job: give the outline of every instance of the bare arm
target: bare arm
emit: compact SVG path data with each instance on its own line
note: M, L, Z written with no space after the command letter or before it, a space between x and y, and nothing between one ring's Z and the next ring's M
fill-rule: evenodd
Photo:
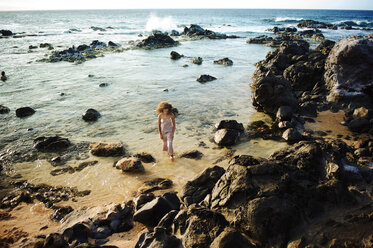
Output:
M160 138L163 139L163 137L161 131L161 115L158 115L158 131L160 135Z

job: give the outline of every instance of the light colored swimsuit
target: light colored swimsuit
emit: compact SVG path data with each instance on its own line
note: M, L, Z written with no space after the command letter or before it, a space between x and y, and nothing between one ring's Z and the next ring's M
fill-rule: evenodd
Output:
M172 130L173 129L172 120L170 117L169 119L163 120L165 119L161 119L161 131L163 138L164 142L167 143L167 149L168 153L170 156L173 155L173 146L172 141L173 143L173 138L171 138Z

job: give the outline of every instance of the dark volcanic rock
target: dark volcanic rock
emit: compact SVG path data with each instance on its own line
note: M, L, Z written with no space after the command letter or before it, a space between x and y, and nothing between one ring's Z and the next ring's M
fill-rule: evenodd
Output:
M58 136L53 136L55 137L38 137L38 138L34 140L34 149L35 147L38 151L45 152L55 152L63 150L66 150L71 144L71 143L67 138L63 138Z
M322 22L318 21L310 20L306 20L299 22L297 25L298 28L312 28L329 29L337 29L337 27L335 25Z
M108 157L112 156L114 157L123 155L125 151L124 148L123 144L119 143L110 143L96 142L91 144L90 145L90 151L92 154L92 155L104 157Z
M189 181L184 185L182 194L181 198L186 205L190 205L194 203L200 203L209 194L211 194L211 191L215 184L224 173L225 171L224 169L218 166L216 166L209 168L205 169L201 174L191 181Z
M214 125L217 130L222 129L232 129L237 130L241 132L245 131L242 123L239 123L235 120L222 120Z
M0 114L8 114L10 111L11 110L7 107L2 105L0 105Z
M370 127L370 121L362 117L358 117L350 121L349 125L348 123L348 128L352 131L361 133L366 132L368 132Z
M170 56L171 59L173 60L177 60L184 56L185 55L181 55L175 51L171 51Z
M34 114L35 112L35 110L30 107L24 107L16 109L16 116L21 118L30 116Z
M174 40L169 36L167 34L159 33L154 33L148 37L137 44L137 47L145 49L155 49L160 48L171 47L179 45L179 42Z
M302 134L297 131L296 129L292 128L288 128L283 134L282 136L284 140L288 141L289 142L294 142L298 141L302 139Z
M373 95L370 89L373 84L373 70L371 69L373 64L373 36L352 36L340 40L335 44L326 61L324 78L329 90L328 101L337 102L343 101L348 102L360 103L364 105L372 104Z
M190 62L195 64L200 65L202 64L203 60L201 57L198 57L191 59Z
M194 24L191 24L190 27L185 27L183 33L183 35L185 35L191 38L195 38L197 39L201 38L218 39L235 38L239 38L236 36L230 36L220 33L216 32L206 29L204 29L198 25Z
M181 248L183 247L180 240L176 237L172 235L167 231L164 228L156 227L153 232L148 232L141 234L141 235L135 246L135 248L161 247L164 248Z
M65 216L73 211L73 208L69 206L65 207L56 207L55 205L54 209L55 207L55 212L52 214L50 218L55 221L61 221Z
M180 155L180 158L184 158L197 159L201 159L203 155L200 151L196 150L192 150L184 152Z
M236 144L239 138L240 134L241 133L237 130L231 129L220 129L215 133L214 138L215 143L219 145L220 146L230 146Z
M144 194L152 192L158 190L163 190L168 189L172 187L173 183L170 179L162 178L157 178L150 180L146 181L142 184L138 190L139 193Z
M87 122L97 121L101 116L101 115L97 110L93 109L89 109L85 112L86 113L82 115L82 119Z
M161 219L169 212L173 210L179 210L180 205L180 201L176 194L177 193L166 193L161 196L147 203L137 211L135 212L134 216L134 220L144 224L148 226L156 226Z
M197 79L198 82L203 83L209 82L218 79L214 77L206 74L202 74L204 75L200 75Z
M12 36L13 34L13 32L9 30L0 30L1 35L4 36Z
M215 59L214 64L217 64L227 66L231 66L233 65L233 61L228 58L224 58L222 59L216 60Z

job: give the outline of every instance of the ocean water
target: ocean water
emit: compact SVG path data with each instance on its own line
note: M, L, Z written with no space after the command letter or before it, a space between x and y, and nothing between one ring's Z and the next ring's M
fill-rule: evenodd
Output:
M0 116L0 148L22 139L31 139L43 135L60 135L74 141L96 141L123 142L129 152L149 152L156 157L158 163L145 165L146 174L134 176L123 175L112 167L113 159L99 159L99 164L85 169L81 172L53 177L49 173L53 168L46 160L16 165L14 172L35 183L43 182L57 185L78 186L80 190L91 189L93 194L83 200L84 204L93 205L100 199L101 203L116 202L132 195L143 180L158 177L167 177L174 180L176 189L226 153L227 149L217 149L211 141L214 123L223 119L235 119L245 125L253 120L264 118L252 108L250 86L251 76L255 68L254 63L264 58L271 48L260 45L246 44L247 38L270 33L265 30L277 26L295 26L301 20L311 19L340 25L347 24L357 27L373 28L373 11L293 10L254 10L242 9L187 10L101 10L0 12L0 29L8 29L16 33L36 34L22 38L0 39L0 70L7 73L9 80L0 84L0 103L12 109L10 114ZM74 45L88 44L94 40L106 42L113 41L127 48L131 41L139 40L155 29L163 31L181 30L192 23L217 32L238 35L240 39L184 41L177 47L152 50L127 50L121 53L108 54L78 65L66 62L52 63L37 62L52 52L42 48L29 50L29 46L47 42L52 44L58 51ZM154 111L159 101L168 101L179 110L180 115L176 119L175 150L176 156L184 151L197 148L206 154L201 161L178 159L172 164L161 150L161 141L157 132L157 117ZM236 154L252 154L265 157L285 144L279 142L258 140L243 143L235 147ZM352 35L365 35L371 32L356 30L322 30L326 38L335 40ZM89 108L95 108L103 115L96 123L85 123L80 116ZM15 109L25 106L33 107L37 112L31 117L20 119L15 116ZM218 80L200 85L195 79L202 74L214 75ZM235 64L230 67L215 65L212 61L229 56ZM169 53L174 50L186 56L176 62L169 59ZM191 57L203 57L202 66L189 63ZM90 26L105 28L112 27L104 31L93 31ZM99 83L109 83L108 87L100 88ZM202 140L208 147L197 147ZM82 161L76 160L71 165ZM69 32L70 28L78 30Z

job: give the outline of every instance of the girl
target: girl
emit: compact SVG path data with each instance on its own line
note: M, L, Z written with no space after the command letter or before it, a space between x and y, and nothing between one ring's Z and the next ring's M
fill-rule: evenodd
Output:
M163 151L167 151L169 156L172 161L174 160L173 147L173 139L176 125L175 124L175 117L173 113L172 112L172 105L166 102L161 102L155 111L158 115L158 132L160 133L160 137L163 141Z

